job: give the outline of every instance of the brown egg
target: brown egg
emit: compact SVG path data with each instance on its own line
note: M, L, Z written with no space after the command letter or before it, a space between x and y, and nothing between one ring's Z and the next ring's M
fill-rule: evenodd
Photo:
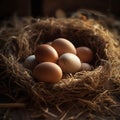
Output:
M81 66L80 71L88 71L92 70L92 66L91 68L90 64L86 63L81 63Z
M80 70L81 65L81 61L80 60L75 54L69 53L65 53L61 55L58 61L58 65L60 66L64 73L74 73Z
M72 43L68 40L63 38L58 38L54 40L51 45L52 46L55 48L59 55L62 55L64 53L71 53L76 54L76 49Z
M84 62L88 63L92 61L93 57L93 53L91 49L87 47L79 47L75 50L77 50L77 55L80 59L83 63Z
M33 76L39 81L47 82L51 83L55 83L59 81L60 81L60 80L62 77L62 71L60 67L56 64L51 62L44 62L42 63L37 65L33 71Z
M37 61L40 62L54 62L55 63L58 59L58 54L56 50L51 46L46 44L44 44L37 46L37 47L35 51L35 56Z

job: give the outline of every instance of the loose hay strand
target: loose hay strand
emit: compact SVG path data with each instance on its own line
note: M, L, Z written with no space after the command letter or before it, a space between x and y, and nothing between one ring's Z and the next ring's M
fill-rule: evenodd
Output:
M0 103L0 108L25 108L26 105L23 103Z

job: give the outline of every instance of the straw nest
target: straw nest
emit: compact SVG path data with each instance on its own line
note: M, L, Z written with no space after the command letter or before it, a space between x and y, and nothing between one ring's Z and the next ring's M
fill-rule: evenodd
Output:
M63 107L75 104L81 108L88 110L99 111L104 110L108 108L112 105L117 105L119 101L120 83L120 46L119 42L115 40L114 36L107 30L93 20L82 20L75 18L64 18L60 19L50 18L48 19L36 19L30 23L25 25L24 27L17 31L16 30L12 31L8 31L7 35L5 34L4 40L0 40L4 42L2 42L0 57L0 84L1 82L0 90L2 94L7 95L15 102L20 101L24 102L36 108L40 109L45 108L49 106L63 106ZM39 44L46 43L54 40L54 39L61 37L65 38L71 41L76 47L81 46L87 46L94 51L94 60L92 61L93 71L84 71L78 72L74 74L66 74L64 78L59 82L55 84L50 84L42 82L36 82L32 76L32 72L24 67L23 63L26 57L34 53L35 48Z

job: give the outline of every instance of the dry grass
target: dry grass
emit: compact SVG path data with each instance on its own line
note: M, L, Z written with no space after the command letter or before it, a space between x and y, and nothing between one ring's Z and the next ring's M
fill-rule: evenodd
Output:
M31 108L34 107L32 114L36 107L40 112L36 115L32 115L33 118L40 117L46 117L46 119L57 119L62 120L67 119L78 119L86 113L88 113L88 118L94 119L95 117L93 113L108 116L118 116L114 111L113 106L117 109L120 103L120 66L120 42L116 41L114 35L104 28L94 20L82 20L75 18L66 18L60 19L50 18L48 19L29 19L27 23L20 25L23 27L14 27L7 31L1 38L2 43L0 51L0 88L1 93L10 98L14 102L23 102ZM86 72L84 71L73 74L69 74L65 75L66 77L62 79L59 83L53 84L49 84L42 82L36 82L32 76L32 72L24 67L23 63L25 58L29 55L34 53L34 51L37 45L40 44L52 41L59 37L63 37L69 39L76 47L85 45L91 48L94 52L94 59L91 63L94 69L91 71ZM1 31L1 36L3 32L5 31Z

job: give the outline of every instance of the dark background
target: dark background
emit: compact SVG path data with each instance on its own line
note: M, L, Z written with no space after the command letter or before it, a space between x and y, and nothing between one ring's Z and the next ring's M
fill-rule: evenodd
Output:
M76 11L80 9L90 9L99 11L107 14L112 13L114 15L119 17L120 15L120 0L0 0L0 19L9 18L11 16L15 15L15 14L19 16L25 16L42 17L46 17L55 16L56 12L58 9L62 9L66 14L71 14L71 13Z

